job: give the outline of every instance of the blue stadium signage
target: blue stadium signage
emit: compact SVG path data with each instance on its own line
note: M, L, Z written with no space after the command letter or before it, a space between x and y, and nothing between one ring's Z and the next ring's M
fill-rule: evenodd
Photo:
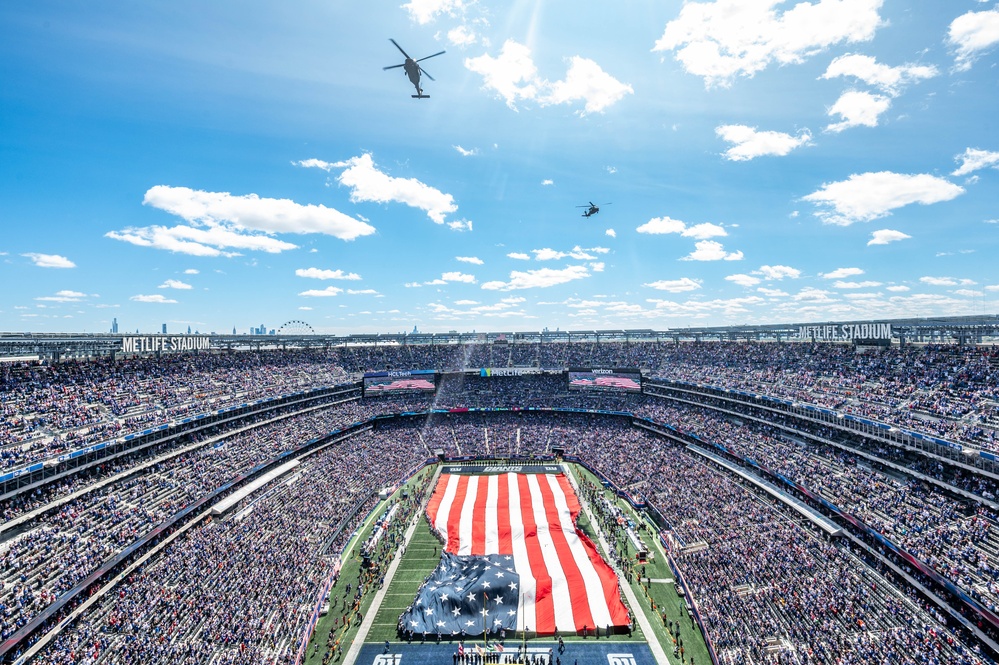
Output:
M122 353L180 352L204 350L210 350L210 336L161 336L128 336L122 338Z

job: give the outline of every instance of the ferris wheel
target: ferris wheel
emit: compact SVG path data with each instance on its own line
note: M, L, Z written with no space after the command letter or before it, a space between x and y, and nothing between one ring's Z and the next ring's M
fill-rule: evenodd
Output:
M287 335L292 336L311 335L315 334L315 332L311 325L306 322L299 320L291 320L281 325L277 332L278 335Z

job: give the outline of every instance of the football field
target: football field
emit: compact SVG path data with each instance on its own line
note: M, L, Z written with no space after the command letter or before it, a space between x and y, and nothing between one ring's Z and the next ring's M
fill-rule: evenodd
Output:
M359 636L360 621L353 616L350 625L343 625L338 587L357 578L360 563L356 547L345 556L340 585L333 590L330 615L321 620L309 649L306 663L321 663L328 634L332 628L343 646L342 656L329 662L354 662L366 665L402 665L402 660L414 665L453 661L461 640L449 631L424 637L420 632L400 636L397 629L402 614L416 603L421 584L442 562L442 543L425 517L421 515L413 524L411 539L396 556L398 562L394 574L386 582L379 602L373 606L374 589L361 599L362 617L374 610L363 637ZM553 637L535 637L532 631L526 641L510 632L501 646L495 638L486 643L480 634L465 638L465 650L488 649L498 651L494 658L501 662L514 662L520 649L526 648L529 655L544 656L553 648L552 664L652 665L657 659L649 645L649 639L661 655L664 651L668 663L680 663L680 658L673 656L674 638L666 629L662 617L664 613L679 624L687 662L710 663L699 629L691 624L672 583L672 574L661 549L649 542L653 555L645 569L645 578L653 581L642 584L633 574L631 583L621 579L632 594L623 594L622 600L632 614L641 613L646 620L638 621L632 634L622 630L596 638L591 630L586 637L563 634L566 649L560 655ZM599 537L604 535L621 545L623 540L598 531L588 516L584 502L575 526L594 544L602 557L608 557ZM435 489L429 482L435 469L429 469L407 484L408 491L417 491L431 498ZM596 482L586 470L574 465L566 465L572 483ZM625 501L614 500L637 525L644 523ZM348 645L360 637L365 644L359 651L348 654ZM372 527L369 522L355 541L363 541ZM386 503L376 509L375 515L384 510ZM635 555L629 543L629 556Z

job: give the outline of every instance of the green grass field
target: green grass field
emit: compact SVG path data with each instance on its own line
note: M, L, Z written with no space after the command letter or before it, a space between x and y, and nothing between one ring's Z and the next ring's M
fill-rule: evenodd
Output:
M441 546L424 519L420 519L364 641L375 644L397 640L396 628L399 615L413 602L420 583L439 563ZM658 641L672 660L673 639L664 626L662 614L675 621L679 620L688 663L692 655L696 663L710 663L702 636L697 626L692 628L673 584L666 582L641 583L635 575L630 585L639 600L639 607L629 609L645 613L653 629L653 635L645 635L639 626L631 638L625 634L611 636L611 641ZM356 637L360 622L355 620L348 626L341 626L342 609L340 604L344 585L357 579L360 566L357 544L365 540L370 533L373 516L381 514L388 502L383 502L374 511L349 547L344 559L339 582L331 592L331 612L319 621L305 661L306 665L319 665L326 650L327 635L332 628L343 647L344 653ZM645 577L662 580L673 577L654 533L643 533L643 537L654 554L645 568ZM431 468L423 471L403 487L413 493L433 490L427 484L436 469ZM583 511L577 525L596 543L605 557L593 526ZM617 499L617 503L638 525L647 523L626 502ZM572 465L572 470L578 481L600 482L585 469ZM362 597L361 611L366 617L377 591L373 589ZM582 641L581 637L565 637L567 642ZM633 557L635 551L628 542L628 554Z
M643 584L637 576L633 576L631 586L639 600L641 606L653 627L655 634L651 639L657 639L671 659L674 645L673 638L667 631L662 618L663 611L671 621L679 622L687 662L693 657L695 663L711 663L703 635L696 624L692 627L686 611L681 609L681 599L672 583L658 582ZM651 532L642 531L641 535L653 555L645 566L643 578L661 579L673 579L673 574L668 565L665 554L660 545L653 526ZM639 525L652 524L643 517L637 514L625 500L616 498L614 503L626 512ZM578 479L585 479L599 484L599 479L578 465L571 468ZM579 525L597 543L588 521L584 522L586 514L581 514ZM634 558L636 551L629 540L625 542L629 557ZM608 491L605 496L612 499L612 493ZM654 602L656 610L651 609Z

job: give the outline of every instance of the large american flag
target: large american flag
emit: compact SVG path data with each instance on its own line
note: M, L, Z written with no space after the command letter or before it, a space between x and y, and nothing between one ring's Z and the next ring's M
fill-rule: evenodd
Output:
M505 601L516 603L516 629L548 634L628 625L628 613L621 599L616 575L600 555L593 544L575 525L581 506L566 476L561 473L535 474L502 473L485 475L442 474L427 509L430 522L445 541L445 552L464 557L489 557L500 554L519 578L516 598Z

